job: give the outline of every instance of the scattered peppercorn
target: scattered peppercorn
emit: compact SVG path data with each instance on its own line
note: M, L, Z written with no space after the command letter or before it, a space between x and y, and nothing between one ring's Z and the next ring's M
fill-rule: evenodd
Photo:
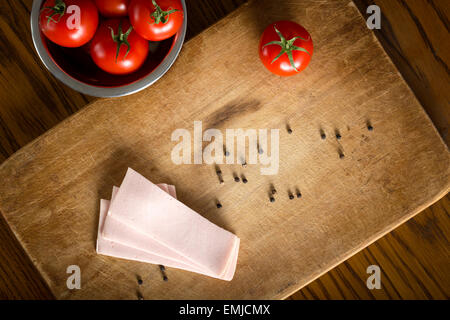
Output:
M369 124L367 127L367 128L369 131L373 131L373 129L372 125Z
M299 190L296 195L297 195L297 198L301 198L302 196L302 195Z
M336 132L336 139L339 140L342 138L341 134L338 132Z
M294 199L294 195L293 194L289 194L289 199L292 200Z
M222 204L219 202L218 201L216 205L218 209L222 208Z
M273 195L277 193L276 189L274 187L271 191L271 192Z
M234 180L235 182L239 182L240 180L240 178L236 176L235 176Z
M222 171L219 169L217 169L216 172L219 179L219 183L222 184L224 184L224 181L222 175Z
M321 139L324 140L326 139L326 135L324 131L322 130L320 130Z
M271 203L275 202L275 198L274 197L270 197L270 202L273 202Z
M164 281L168 281L168 277L166 276L165 271L166 270L165 266L161 265L159 265L160 270L162 274L163 278Z
M242 181L245 185L248 181L244 176L242 179Z
M287 130L288 134L292 134L292 132L293 132L291 128L288 128Z
M137 281L139 285L142 285L143 284L143 280L140 278L139 277Z

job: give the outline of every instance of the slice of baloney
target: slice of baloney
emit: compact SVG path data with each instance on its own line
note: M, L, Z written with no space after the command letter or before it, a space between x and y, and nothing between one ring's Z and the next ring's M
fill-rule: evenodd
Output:
M126 259L155 264L161 264L166 266L185 270L224 280L230 281L234 276L239 248L239 238L235 237L233 246L230 257L224 270L221 274L217 274L213 273L208 270L203 270L197 266L192 264L183 257L169 248L156 242L145 234L124 224L107 214L110 204L108 200L101 200L100 207L100 213L98 230L97 251L100 254ZM175 198L177 193L173 185L159 184L158 187ZM113 187L111 202L115 200L119 188ZM110 236L108 239L102 235L105 229Z
M229 232L215 225L192 210L135 171L129 168L120 188L110 206L108 216L115 218L122 223L147 235L157 242L184 257L186 262L198 266L209 273L222 276L227 273L230 259L234 258L236 243L236 236ZM141 243L140 245L145 246L146 252L152 252L151 243Z

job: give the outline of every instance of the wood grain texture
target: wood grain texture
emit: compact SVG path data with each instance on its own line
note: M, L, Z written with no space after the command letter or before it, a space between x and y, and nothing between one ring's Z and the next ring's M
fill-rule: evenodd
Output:
M29 23L32 0L8 0L0 2L0 26L2 27L0 49L0 163L31 141L95 99L94 98L83 95L67 87L49 74L40 61L34 50L31 38ZM23 251L17 241L13 236L2 215L0 215L0 235L2 240L0 247L0 264L2 271L0 278L0 299L44 299L52 296L49 290L27 255ZM212 0L188 0L187 4L189 13L189 21L186 40L194 36L235 9L246 1L240 0L224 0L219 2Z
M315 281L294 295L293 299L448 299L450 295L450 280L448 274L450 259L448 236L450 228L449 209L449 200L448 196L339 266ZM437 127L447 144L449 140L448 134L449 114L448 66L450 62L449 37L448 33L450 12L449 2L442 0L411 0L407 1L377 0L373 1L357 0L356 3L361 13L365 15L367 7L372 4L378 4L382 11L382 29L374 32ZM380 265L386 278L381 290L368 290L365 284L367 278L366 267L373 264Z
M441 135L448 145L450 141L449 127L450 123L450 93L448 89L450 81L450 35L449 31L450 3L445 0L398 0L394 1L384 0L357 0L356 3L363 13L369 4L375 4L380 7L382 14L382 30L374 30L378 38L415 94L426 110Z
M34 49L31 37L29 21L32 0L8 0L0 2L0 59L1 74L0 81L0 99L1 103L0 114L0 161L3 161L22 147L95 99L79 93L64 85L51 75L42 64ZM218 2L210 0L192 0L187 2L190 17L186 38L188 40L209 26L223 17L244 2L243 0L229 0Z
M450 276L447 271L450 257L449 250L449 242L450 226L449 222L450 196L446 197L390 233L296 293L290 298L295 300L312 299L450 299ZM365 271L369 265L378 265L381 269L381 289L369 290L366 285L366 281L369 275Z
M380 296L380 291L369 293L360 278L365 279L365 269L369 262L362 256L368 256L371 264L391 260L390 268L397 276L387 273L391 277L389 295L381 291L381 296L407 298L428 297L437 298L442 297L442 291L449 293L450 281L444 277L448 272L448 231L449 227L448 210L448 200L444 199L394 231L398 244L395 251L389 250L391 239L387 242L382 239L318 280L305 288L302 293L293 297L348 298L371 298ZM79 94L66 87L51 77L37 59L32 47L28 23L31 0L8 0L0 2L0 22L4 27L0 36L4 38L0 54L6 54L5 59L0 59L0 102L0 161L5 159L21 147L72 113L73 111L54 111L66 109L64 100L74 110L80 109L90 97L79 98ZM448 106L445 98L448 92L444 86L448 78L442 76L445 72L445 66L426 63L434 60L434 53L421 36L421 30L448 29L449 10L448 1L442 0L407 1L418 21L426 21L426 28L414 22L401 1L381 0L376 2L383 9L383 22L389 21L388 28L382 27L379 39L437 126L445 123L440 119L448 119ZM45 284L4 223L0 227L0 298L45 298L50 296ZM243 1L189 0L189 12L188 37L197 34L207 26L231 11ZM432 38L434 52L438 51L448 66L448 55L444 49L445 42L439 41L441 32L426 32L426 38ZM378 245L383 255L372 260L373 248ZM37 83L35 89L31 84L29 69L37 70L31 74ZM50 103L43 102L48 94L56 99ZM438 290L432 279L438 280L443 290ZM356 1L361 10L366 11L360 1ZM425 48L417 56L415 48ZM355 278L353 270L363 270ZM425 270L426 276L415 267L420 264L419 270ZM39 90L41 82L45 88L43 92ZM45 90L56 91L50 94ZM409 280L404 281L406 273ZM425 8L421 11L414 8ZM381 264L384 272L385 265ZM440 129L441 134L446 133Z
M17 241L13 241L15 238L2 216L0 220L0 299L52 299L53 297L50 290L20 245Z
M348 1L285 3L258 1L244 7L186 44L178 61L162 80L144 92L126 98L98 100L17 153L1 166L0 207L16 235L57 298L135 298L135 273L148 275L149 288L143 294L150 298L283 298L364 247L444 195L449 187L449 153L423 110L362 20L353 4ZM128 164L156 182L176 183L180 199L212 221L237 233L243 241L235 280L226 283L171 269L171 280L168 284L155 277L155 266L102 257L95 254L94 246L99 197L107 197L113 184L119 183ZM205 128L213 124L218 128L284 128L287 121L297 131L293 136L281 135L280 173L272 177L259 176L258 167L250 166L245 172L250 181L247 188L231 183L222 188L215 183L214 169L209 166L175 166L170 159L171 144L167 140L174 128L191 128L193 120L204 120ZM314 61L306 71L294 79L280 79L267 73L253 53L262 30L269 22L286 16L287 12L307 26L315 38L316 51ZM283 198L269 206L265 190L272 182L280 191L299 186L305 198L295 203ZM69 292L65 286L65 268L70 264L80 264L86 284L81 291ZM319 127L325 129L330 137L337 127L341 130L343 137L341 144L330 138L323 143L318 136ZM224 208L219 214L213 205L216 197L223 199ZM367 133L366 120L372 121L376 131ZM240 167L227 166L225 170L229 176ZM339 148L346 153L345 161L336 157ZM242 68L255 71L251 76L242 75ZM169 98L164 92L178 88ZM223 56L218 60L215 56L218 49ZM191 181L204 181L200 186ZM208 95L203 89L209 85Z
M1 103L0 114L0 132L2 139L0 146L0 160L4 160L11 154L27 143L75 112L88 103L90 99L63 85L44 68L34 50L30 32L30 10L32 1L19 0L15 1L0 1L0 27L2 31L0 35L0 62L1 66L0 89L0 99Z

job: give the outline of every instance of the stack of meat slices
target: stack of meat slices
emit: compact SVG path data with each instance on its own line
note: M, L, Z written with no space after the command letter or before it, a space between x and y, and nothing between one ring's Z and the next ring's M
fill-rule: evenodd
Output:
M111 201L101 199L97 246L97 253L110 256L182 269L220 279L229 281L234 277L238 255L240 239L233 234L217 226L201 216L176 199L176 192L174 186L164 184L156 185L151 182L135 171L129 168L119 189L114 186Z

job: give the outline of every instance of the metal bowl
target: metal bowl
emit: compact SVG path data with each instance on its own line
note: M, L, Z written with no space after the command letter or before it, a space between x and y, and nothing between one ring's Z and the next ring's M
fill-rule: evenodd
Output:
M187 27L187 14L185 0L181 0L184 11L184 19L182 27L176 35L169 39L159 42L150 42L149 47L150 53L142 67L134 73L126 75L113 75L103 71L95 65L89 55L89 44L79 48L66 48L58 46L50 41L41 33L39 25L39 16L42 4L46 0L34 0L31 15L31 27L33 43L38 54L43 63L52 74L66 85L84 94L97 97L117 97L132 94L144 89L151 85L164 75L169 69L175 61L183 45Z

